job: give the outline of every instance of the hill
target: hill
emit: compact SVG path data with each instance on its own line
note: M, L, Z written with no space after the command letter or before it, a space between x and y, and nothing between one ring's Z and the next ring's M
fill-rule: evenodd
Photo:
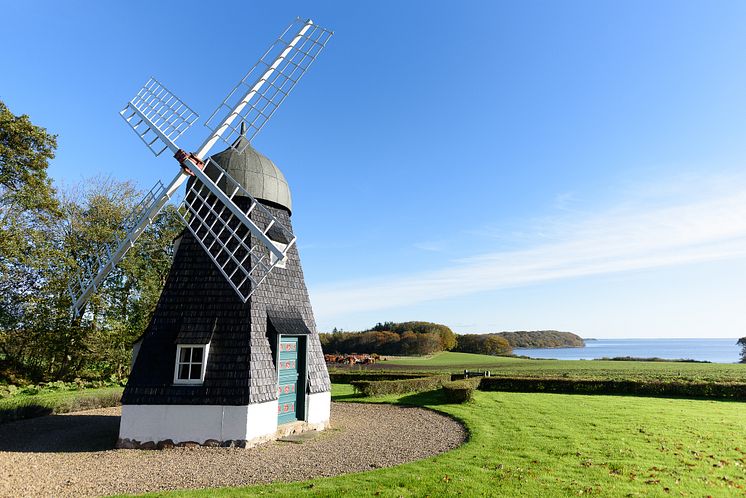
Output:
M554 330L543 330L539 331L525 331L501 332L496 334L506 339L512 348L548 348L571 347L585 347L585 341L579 336L570 332L562 332Z
M541 331L526 331L504 332L484 334L468 334L458 335L456 346L453 351L465 353L495 355L510 355L513 348L550 348L573 347L584 347L585 343L581 337L569 332L561 332L553 330L545 330Z

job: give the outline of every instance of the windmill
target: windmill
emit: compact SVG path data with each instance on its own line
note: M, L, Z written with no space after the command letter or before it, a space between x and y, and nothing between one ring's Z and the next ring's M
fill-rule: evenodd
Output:
M197 113L152 77L119 114L157 157L168 149L179 163L177 175L166 186L159 180L125 220L119 237L100 248L94 264L69 283L73 312L81 314L87 301L164 206L174 197L182 184L188 183L178 212L187 228L175 242L174 261L150 324L134 347L132 372L123 395L119 447L150 447L160 444L252 445L288 432L325 428L329 421L330 385L290 223L290 193L283 175L271 161L253 148L252 142L323 49L333 33L309 20L295 19L221 103L205 123L210 132L196 152L188 153L175 142L198 118ZM230 147L208 158L208 153L220 139Z

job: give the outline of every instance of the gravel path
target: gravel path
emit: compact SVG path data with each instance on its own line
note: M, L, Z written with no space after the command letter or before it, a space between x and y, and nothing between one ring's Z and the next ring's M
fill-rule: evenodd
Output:
M296 481L392 466L438 454L458 446L465 440L466 432L459 423L445 416L421 408L371 404L332 403L332 428L303 443L273 442L251 449L227 448L178 448L162 451L112 450L118 434L120 408L107 408L62 415L55 415L0 425L0 496L83 496L134 493L174 489L237 486L276 481Z

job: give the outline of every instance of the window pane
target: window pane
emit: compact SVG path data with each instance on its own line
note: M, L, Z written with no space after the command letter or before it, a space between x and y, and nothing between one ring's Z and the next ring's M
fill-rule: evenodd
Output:
M192 348L192 357L191 362L196 363L202 363L203 348L199 347L200 348Z
M182 364L179 366L179 370L178 379L189 379L189 365L187 364Z
M181 348L180 361L181 362L189 362L190 358L191 348Z
M198 380L200 379L201 369L201 364L192 364L191 367L191 371L190 380Z

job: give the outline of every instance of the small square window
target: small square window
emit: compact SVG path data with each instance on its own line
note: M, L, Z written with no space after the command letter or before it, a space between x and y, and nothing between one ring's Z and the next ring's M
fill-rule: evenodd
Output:
M176 360L174 375L174 383L179 384L201 384L204 380L206 368L206 363L209 351L209 344L204 345L177 345Z

